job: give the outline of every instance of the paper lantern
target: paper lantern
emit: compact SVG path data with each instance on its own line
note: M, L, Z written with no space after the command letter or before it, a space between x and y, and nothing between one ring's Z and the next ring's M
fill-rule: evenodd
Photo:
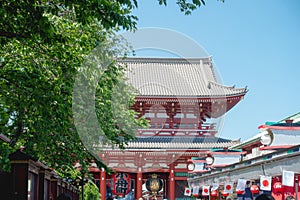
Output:
M259 188L257 185L253 185L250 187L250 191L254 194L258 194L260 189Z
M225 197L229 196L229 193L224 191L223 189L221 193L222 195L223 196Z
M157 195L160 190L161 190L163 186L163 182L162 179L158 178L157 175L158 174L152 174L152 177L147 179L146 182L146 189L151 192L151 194Z
M273 192L276 193L281 193L283 191L283 187L281 182L275 182L273 185Z
M187 196L191 196L191 188L185 188L184 195Z
M229 182L225 183L224 187L224 191L227 193L233 193L233 183L232 182Z
M199 195L199 190L200 186L195 186L194 188L193 186L192 192L193 190L192 194L194 197L198 197Z
M209 196L209 186L203 186L202 191L202 196Z
M211 196L216 197L218 196L218 191L216 190L212 190L211 192Z
M130 183L131 183L130 175L127 173L120 173L122 172L112 175L112 176L114 184L114 188L113 186L112 191L115 195L122 196L124 196L130 192L130 187L131 187Z
M244 194L245 191L243 190L236 190L236 194L240 195Z
M272 186L271 188L272 177L270 176L261 176L260 179L260 190L268 191L272 191L271 190Z

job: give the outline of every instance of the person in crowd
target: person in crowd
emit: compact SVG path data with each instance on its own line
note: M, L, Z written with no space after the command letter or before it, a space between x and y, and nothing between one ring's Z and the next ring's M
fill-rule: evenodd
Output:
M254 199L257 200L275 200L273 196L270 194L269 194L264 193L259 195Z
M295 200L295 197L293 196L288 196L284 199L287 200Z

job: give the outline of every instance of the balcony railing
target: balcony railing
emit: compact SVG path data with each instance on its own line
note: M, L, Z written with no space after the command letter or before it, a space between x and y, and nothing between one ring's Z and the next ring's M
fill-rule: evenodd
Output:
M152 128L138 129L138 136L149 136L153 135L168 136L177 136L182 135L182 136L186 135L193 136L197 135L202 136L216 136L214 135L218 132L217 131L214 124L203 124L201 128L202 129L194 128L179 128L181 127L175 128L166 128L165 126L161 128Z

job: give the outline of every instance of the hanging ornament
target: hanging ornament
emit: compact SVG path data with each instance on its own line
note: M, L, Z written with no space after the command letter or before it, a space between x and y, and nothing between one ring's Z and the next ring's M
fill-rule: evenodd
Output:
M209 196L209 187L211 186L203 186L202 189L202 196Z
M118 172L120 173L113 174L112 177L114 183L114 187L112 189L113 194L115 194L121 197L123 197L130 192L130 190L131 184L130 186L131 180L130 175L128 173L124 173Z
M275 182L273 185L273 192L276 193L281 193L283 191L283 187L281 182Z
M211 192L211 196L216 197L218 196L218 191L216 190L212 190Z
M260 176L260 189L266 191L271 191L271 187L272 177L270 176Z
M229 193L223 190L222 189L221 195L222 193L222 196L226 197L229 196Z
M224 191L227 193L233 193L233 183L231 182L226 182L224 186Z
M250 191L253 193L251 194L258 194L260 189L259 188L257 185L253 185L250 187Z
M146 186L147 190L151 192L151 194L157 195L160 190L161 190L163 186L163 182L162 179L158 178L157 175L157 174L152 174L152 177L147 179L146 184Z
M245 191L243 190L237 189L236 192L236 194L241 195L245 193Z

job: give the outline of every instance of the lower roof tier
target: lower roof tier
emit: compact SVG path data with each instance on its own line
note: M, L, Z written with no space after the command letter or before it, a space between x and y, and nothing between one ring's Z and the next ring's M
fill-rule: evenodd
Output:
M146 151L150 150L161 151L163 152L167 150L176 150L180 151L193 150L204 150L202 149L208 150L214 148L226 148L240 143L240 140L230 140L222 138L207 136L209 137L197 136L186 136L188 137L180 136L153 136L145 137L139 136L134 140L129 142L125 145L126 151ZM112 148L108 147L103 149L105 150L118 151L118 148Z

